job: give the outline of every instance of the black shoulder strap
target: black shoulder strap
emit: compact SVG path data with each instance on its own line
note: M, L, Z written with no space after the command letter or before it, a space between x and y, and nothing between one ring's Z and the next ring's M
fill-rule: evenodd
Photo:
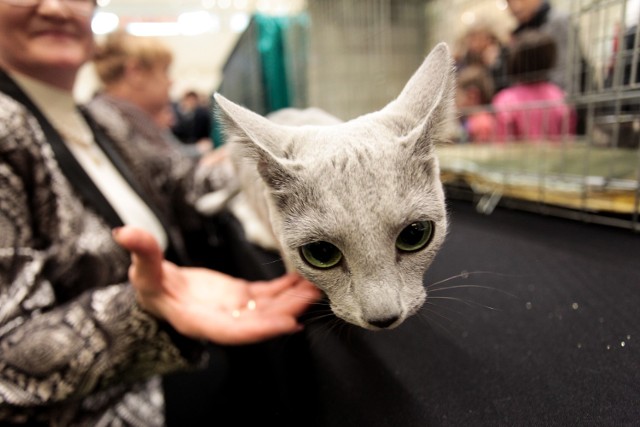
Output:
M26 107L37 120L47 139L63 172L71 184L83 200L98 212L112 228L123 225L122 220L79 163L64 142L59 134L36 105L26 94L4 71L0 69L0 90Z
M91 129L97 144L110 160L111 162L135 192L151 210L156 216L166 231L170 229L169 223L164 214L152 201L148 196L148 194L142 187L110 138L105 130L91 115L85 108L80 107L79 110L87 123Z
M23 105L31 112L38 122L44 133L64 174L85 203L92 207L107 223L112 228L124 225L123 221L71 152L59 134L41 111L22 89L0 68L0 91L4 93ZM168 222L163 214L149 199L138 183L106 133L82 107L80 110L92 131L96 142L132 188L147 205L157 217L164 228L169 240L169 246L166 252L167 257L177 262L188 263L188 256L173 243Z

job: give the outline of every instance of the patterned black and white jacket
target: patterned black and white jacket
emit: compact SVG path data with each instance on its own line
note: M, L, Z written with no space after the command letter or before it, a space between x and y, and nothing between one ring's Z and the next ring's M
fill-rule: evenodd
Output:
M127 279L129 255L112 240L111 229L123 223L72 155L56 132L16 83L0 70L0 422L39 422L44 425L69 426L127 425L148 427L164 425L163 400L158 375L194 366L203 361L204 355L201 344L180 336L168 325L156 320L138 307ZM185 257L181 231L197 223L192 204L198 195L215 189L214 175L197 169L176 151L156 144L136 128L144 125L127 119L108 101L97 99L84 111L99 144L127 180L156 214L164 226L170 241L169 256L177 260Z

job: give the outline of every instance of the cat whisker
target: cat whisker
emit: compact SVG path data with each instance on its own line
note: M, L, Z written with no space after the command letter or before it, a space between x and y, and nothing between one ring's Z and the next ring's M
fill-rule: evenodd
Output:
M446 287L439 288L435 288L429 289L429 293L447 290L462 288L475 288L486 289L499 292L503 294L515 298L519 298L515 295L510 293L496 287L479 285L455 285Z
M460 273L441 280L433 283L426 286L427 291L428 290L437 285L448 282L448 281L459 278L464 278L466 279L469 275L474 274L478 274L487 273L489 272L480 271L468 272L464 271Z
M314 306L329 306L329 302L325 299L318 299L307 297L309 296L294 293L290 293L289 296L295 297L306 301L309 302L309 305Z
M457 310L454 310L453 308L442 305L438 305L430 301L428 301L424 304L436 308L441 309L455 314L461 317L466 318L463 313ZM432 312L435 312L435 310L424 307L425 310L428 310Z
M466 279L471 275L476 275L489 274L501 277L517 277L514 275L512 275L494 272L478 270L479 271L472 271L470 272L464 271L459 274L451 276L442 280L433 283L426 286L427 291L433 287L457 278L462 278Z
M344 321L338 318L333 318L333 320L328 323L329 327L327 329L327 333L334 331L332 330L340 329L344 329Z
M312 319L307 319L304 323L306 330L311 330L313 335L323 338L327 338L330 334L333 329L338 326L338 320L329 315L325 315L323 316L319 316ZM311 326L316 326L312 328Z
M445 326L442 322L430 317L426 313L422 312L419 312L417 317L427 325L431 327L435 326L441 329L448 335L455 340L457 338L449 328ZM431 310L427 309L424 311L431 312L437 314Z
M328 310L326 314L320 314L315 316L311 316L307 319L305 319L305 323L315 323L327 318L333 318L334 316L335 315L331 312L329 311Z
M322 301L315 301L308 304L311 306L326 307L330 307L329 303Z
M283 258L278 258L271 261L266 262L262 262L261 265L266 266L274 265L276 264L280 264L283 262Z
M314 341L320 342L320 340L324 341L330 336L332 331L344 324L344 322L334 316L332 312L324 315L315 316L312 318L307 319L304 323L306 327L307 326L315 323L319 324L319 327L310 330L309 337L314 339Z
M429 308L425 308L425 311L427 311L430 313L432 313L441 318L450 322L452 322L454 321L450 318L440 313L435 310Z
M430 299L450 300L463 303L464 304L469 306L473 306L480 307L495 311L502 311L501 309L483 304L470 300L461 298L451 297L430 297Z
M331 309L329 304L324 304L320 301L309 311L305 315L304 319L306 323L311 323L318 322L327 318L335 318L335 315Z
M454 309L450 307L437 305L431 302L427 302L430 307L423 307L424 313L421 314L430 319L434 315L441 319L448 321L452 325L457 327L461 327L460 321L444 314L443 315L443 311L454 314L465 321L469 321L469 316L464 315L463 313ZM427 314L433 315L429 317Z

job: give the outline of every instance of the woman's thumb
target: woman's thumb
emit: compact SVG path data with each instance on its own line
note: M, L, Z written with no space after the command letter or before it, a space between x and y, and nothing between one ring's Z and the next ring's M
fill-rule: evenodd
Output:
M114 229L112 233L116 242L125 249L131 252L132 258L132 265L129 271L129 278L136 288L140 291L150 291L156 288L161 284L162 276L162 263L164 259L163 253L155 238L151 234L144 230L131 226L124 226L119 228Z

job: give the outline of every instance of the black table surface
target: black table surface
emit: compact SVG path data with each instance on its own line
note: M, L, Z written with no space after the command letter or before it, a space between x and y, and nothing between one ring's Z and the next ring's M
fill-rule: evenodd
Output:
M168 419L177 425L249 425L264 424L312 426L640 426L640 235L631 231L502 208L487 216L478 214L469 202L449 201L451 226L447 241L425 277L430 297L422 310L395 330L376 332L367 331L310 313L303 333L254 346L212 351L212 371L198 376L200 383L208 383L208 392L181 384L168 391ZM208 382L216 378L216 389ZM208 403L204 409L198 400Z

